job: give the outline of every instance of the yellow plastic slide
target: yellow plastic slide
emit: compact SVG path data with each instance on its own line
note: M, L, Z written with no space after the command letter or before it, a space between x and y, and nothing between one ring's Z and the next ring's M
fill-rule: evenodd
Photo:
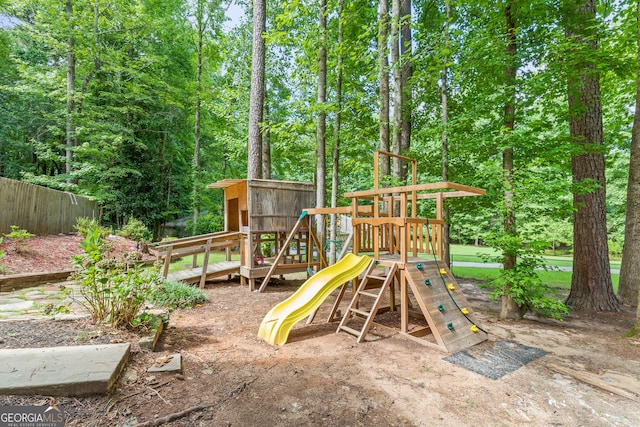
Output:
M337 288L346 282L355 278L367 269L373 259L367 256L359 256L349 253L339 262L318 272L312 276L293 294L289 298L278 304L269 311L261 323L258 336L270 344L275 345L281 345L286 343L290 330L296 323L310 314L319 307L326 298Z

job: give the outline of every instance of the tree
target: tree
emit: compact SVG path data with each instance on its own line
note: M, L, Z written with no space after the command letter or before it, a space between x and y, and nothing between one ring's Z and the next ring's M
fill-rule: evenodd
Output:
M400 50L401 38L400 33L401 21L401 0L392 0L391 25L391 49L390 49L394 83L393 90L393 116L392 139L392 152L397 155L401 154L402 132L402 119L403 99L402 60L400 54ZM400 158L394 157L392 163L392 176L399 182L403 179L402 169L402 162Z
M319 15L319 43L318 56L317 95L318 113L316 131L316 207L321 208L326 207L326 107L327 97L326 93L327 89L327 62L326 39L327 23L326 19L327 9L327 4L326 0L320 0ZM322 246L324 239L324 224L322 215L317 215L316 220L319 240Z
M574 254L571 290L565 303L573 309L595 311L620 311L619 302L613 292L608 251L606 220L606 208L603 143L603 127L600 94L599 76L596 66L598 44L597 40L598 34L596 23L596 0L566 0L567 11L565 29L567 37L573 44L575 52L569 59L570 69L568 76L568 103L570 119L570 134L576 154L572 155L573 194L574 208Z
M503 117L503 128L506 140L508 141L515 127L517 59L516 54L517 50L516 33L517 29L512 11L514 1L508 0L505 8L506 34L506 54L504 96L505 101ZM516 210L514 204L514 154L513 147L507 142L507 146L503 149L502 156L504 186L503 197L503 232L512 238L517 235L516 226ZM523 311L514 300L507 290L501 298L501 318L521 319L525 315ZM503 267L506 271L515 269L517 261L515 253L505 251L503 258ZM509 287L514 285L508 282L503 285Z
M640 24L637 24L638 38L636 89L636 100L631 139L630 157L627 190L625 232L619 283L618 296L623 303L631 305L638 305L638 319L636 328L640 334L640 306L639 301L640 283ZM636 13L638 19L640 19L640 2L638 2Z
M451 9L450 0L446 0L445 3L444 46L444 54L442 59L441 82L441 98L442 120L441 146L442 156L442 181L446 183L449 179L449 157L448 153L449 147L449 138L447 126L449 121L448 94L448 67L450 43L450 31ZM450 245L449 204L445 199L443 209L443 217L444 223L442 229L443 252L442 256L445 263L450 266L451 264Z
M344 56L343 53L344 49L343 45L344 39L344 0L339 0L338 21L338 41L337 45L338 51L336 69L336 86L335 91L336 95L335 102L336 108L333 137L334 141L332 156L332 176L331 199L331 208L337 207L338 196L340 155L340 134L342 111L342 91L343 69ZM330 265L334 264L336 260L337 219L337 214L332 214L330 218Z
M261 177L261 171L262 163L261 159L262 147L262 138L260 126L263 120L264 99L265 61L265 43L264 34L266 30L266 0L254 0L253 5L253 29L252 62L250 99L247 174L247 179L256 179Z
M388 53L388 40L389 18L388 0L379 0L378 9L378 28L377 43L378 65L379 93L379 149L386 152L390 152L390 93ZM390 172L390 159L386 156L382 156L379 173L383 177L389 176Z

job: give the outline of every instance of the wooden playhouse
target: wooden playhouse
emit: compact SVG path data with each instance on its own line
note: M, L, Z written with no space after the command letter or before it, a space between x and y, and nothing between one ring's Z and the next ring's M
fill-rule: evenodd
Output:
M290 233L304 209L315 205L315 190L313 184L300 182L253 179L224 179L206 187L224 189L225 233L240 232L240 273L242 284L248 283L251 290L255 290L256 279L264 278L272 267L271 260L272 256L281 252ZM272 273L278 275L306 271L310 268L318 268L322 261L310 251L314 244L308 223L300 227L287 245L286 254Z

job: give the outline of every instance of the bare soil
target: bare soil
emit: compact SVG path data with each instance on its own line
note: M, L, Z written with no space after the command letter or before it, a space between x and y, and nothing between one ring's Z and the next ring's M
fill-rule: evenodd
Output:
M135 343L137 334L79 321L0 321L0 348L11 348L127 341L134 342L131 362L113 395L84 398L52 398L45 396L0 396L0 405L56 402L64 406L70 426L128 426L162 420L165 416L182 412L181 418L160 425L175 426L490 426L532 425L583 426L640 426L640 340L624 336L634 323L633 313L573 313L562 322L529 318L521 322L499 321L496 316L497 308L478 287L461 279L470 304L493 342L507 339L545 350L548 354L495 381L443 360L446 354L405 339L393 329L374 327L366 342L358 345L354 337L344 333L335 334L336 323L325 323L330 303L323 304L312 326L300 322L291 333L287 345L271 346L256 337L260 322L269 309L289 296L302 281L290 279L269 286L266 293L252 293L236 280L207 283L209 302L192 309L175 311L155 353L140 349ZM629 392L626 398L551 369L552 364L603 377L603 381ZM151 374L146 371L156 358L180 352L184 363L184 374ZM4 262L12 257L10 251Z

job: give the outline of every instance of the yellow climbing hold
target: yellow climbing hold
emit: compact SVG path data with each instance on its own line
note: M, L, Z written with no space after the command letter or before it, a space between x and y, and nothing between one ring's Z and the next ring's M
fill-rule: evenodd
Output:
M450 290L455 290L455 285L453 283L449 283L448 285L447 283L447 288Z
M472 325L471 324L470 329L472 332L477 333L479 329L478 328L476 325Z
M442 267L439 271L441 275L443 275L447 274L446 270L443 268Z
M461 308L461 310L462 314L466 315L470 313L469 312L467 308Z

